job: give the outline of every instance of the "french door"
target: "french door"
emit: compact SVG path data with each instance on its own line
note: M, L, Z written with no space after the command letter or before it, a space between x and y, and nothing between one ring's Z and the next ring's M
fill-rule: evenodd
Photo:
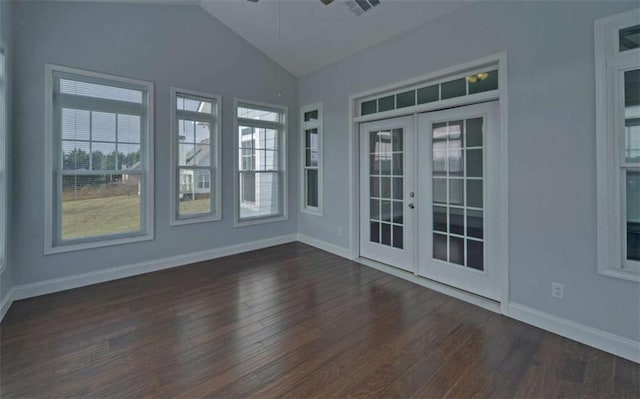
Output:
M507 212L496 208L500 194L499 169L499 159L498 102L492 102L418 115L419 135L418 139L419 199L420 218L418 234L421 242L418 257L418 274L425 277L495 300L500 300L497 251L495 247L499 238L499 212Z
M360 124L361 149L360 166L361 171L360 184L360 251L362 256L409 271L414 271L415 259L415 224L414 149L414 116L410 116Z
M507 209L498 209L500 190L500 140L498 120L498 102L491 102L416 115L417 126L413 126L414 116L361 124L361 256L404 269L424 277L495 300L500 300L498 264L499 216ZM402 144L393 140L402 136ZM395 246L398 233L402 237Z

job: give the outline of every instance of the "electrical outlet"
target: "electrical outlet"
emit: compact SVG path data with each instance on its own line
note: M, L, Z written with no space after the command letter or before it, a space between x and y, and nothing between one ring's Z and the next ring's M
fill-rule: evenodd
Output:
M337 228L337 232L339 236L342 236L343 234L343 229L341 226Z
M564 285L554 282L552 282L552 286L551 293L552 297L559 299L564 299Z

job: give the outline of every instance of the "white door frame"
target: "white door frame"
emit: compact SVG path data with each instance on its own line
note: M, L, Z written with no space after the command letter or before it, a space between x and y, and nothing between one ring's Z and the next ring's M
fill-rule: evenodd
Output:
M494 239L500 243L497 247L499 263L496 267L497 271L501 276L500 283L500 313L508 315L509 294L508 211L508 101L507 78L507 53L503 52L404 81L391 84L354 94L349 96L349 163L350 189L349 212L350 216L349 227L349 237L351 258L355 260L360 258L359 235L360 218L359 213L359 181L360 171L359 150L360 146L359 123L366 121L420 113L444 108L443 101L424 104L420 106L412 107L410 112L401 109L385 112L384 115L376 114L360 117L356 116L356 107L360 99L379 93L388 92L423 82L432 81L447 76L490 65L497 65L499 77L498 89L494 94L483 99L484 101L499 100L501 148L498 150L500 154L500 167L501 175L496 177L501 181L501 191L499 195L499 208L507 210L496 229L499 235ZM460 106L478 102L478 98L471 100L465 96L459 98L446 100L446 107Z

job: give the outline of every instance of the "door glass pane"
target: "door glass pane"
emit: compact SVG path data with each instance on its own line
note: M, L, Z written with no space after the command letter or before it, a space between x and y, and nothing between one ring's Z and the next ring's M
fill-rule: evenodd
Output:
M449 262L454 263L460 265L464 265L464 239L459 237L449 236L450 243L449 248Z
M640 168L636 169L631 169L626 172L626 228L627 252L626 256L628 260L640 261Z
M640 25L636 25L619 30L618 34L619 38L619 51L621 52L639 48L640 46Z
M394 129L370 132L368 136L370 142L368 146L370 151L369 158L372 165L369 169L370 175L370 241L384 245L403 249L403 226L404 222L403 207L403 175L404 171L403 144L403 129Z
M447 261L447 236L440 234L433 234L433 257L440 260Z
M467 266L474 269L479 270L484 270L483 251L483 242L479 241L467 239Z
M474 118L466 120L451 121L432 125L433 163L432 191L433 211L433 258L483 271L483 185L483 160L484 156L483 141L483 118ZM473 240L466 239L473 236Z

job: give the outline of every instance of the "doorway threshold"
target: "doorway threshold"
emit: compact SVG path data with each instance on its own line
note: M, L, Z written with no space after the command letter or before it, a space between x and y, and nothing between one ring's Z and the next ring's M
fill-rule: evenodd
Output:
M500 302L447 285L434 280L429 279L401 269L363 257L359 257L354 261L363 265L374 269L394 276L435 291L455 298L493 312L500 314Z

